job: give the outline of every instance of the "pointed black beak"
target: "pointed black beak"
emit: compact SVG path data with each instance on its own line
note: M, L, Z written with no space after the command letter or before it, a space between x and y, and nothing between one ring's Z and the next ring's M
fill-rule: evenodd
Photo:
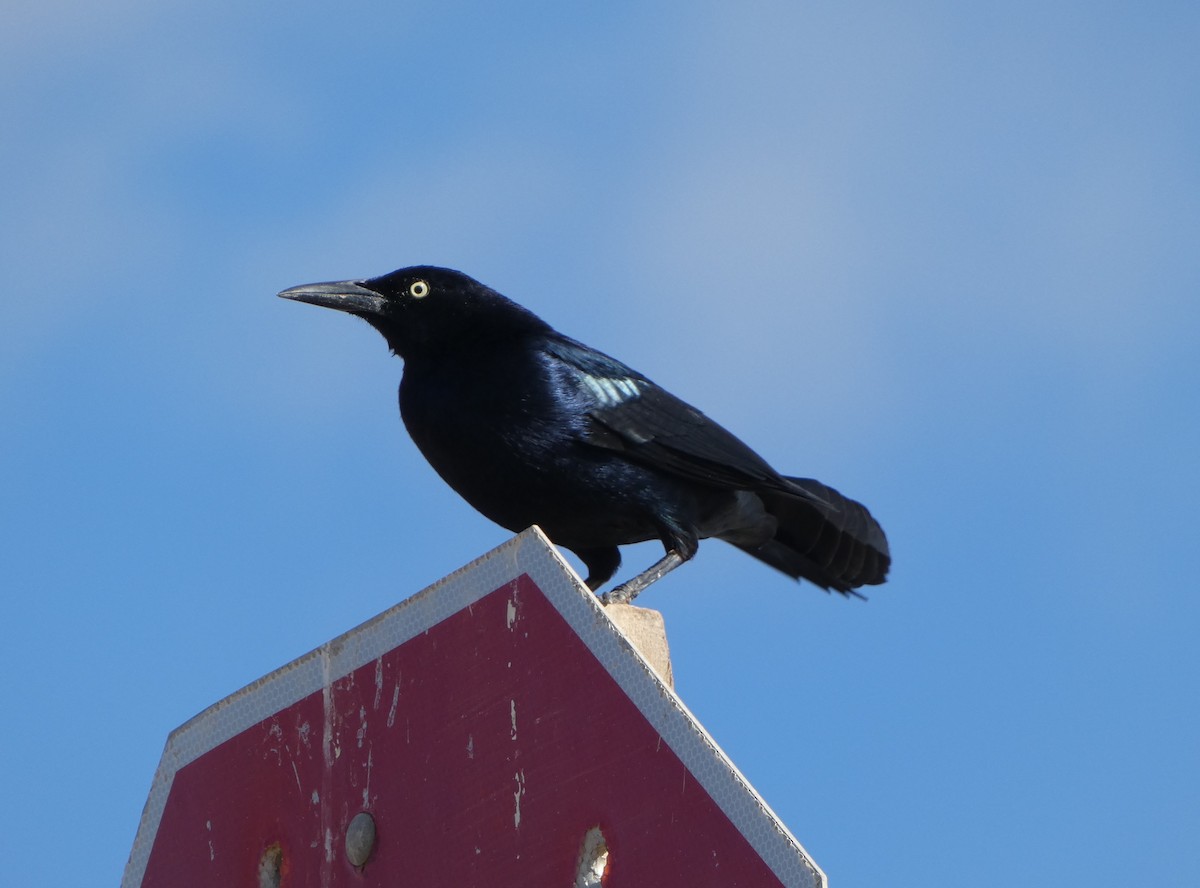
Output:
M383 296L362 286L360 281L340 281L333 282L308 284L290 288L278 293L279 297L343 311L365 315L380 315L386 302Z

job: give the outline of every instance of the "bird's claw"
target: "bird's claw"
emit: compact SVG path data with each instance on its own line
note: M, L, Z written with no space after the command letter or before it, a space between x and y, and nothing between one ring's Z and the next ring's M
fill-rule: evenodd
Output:
M600 598L602 604L606 606L613 604L629 604L636 598L641 589L632 589L629 583L624 583L603 594Z
M614 603L629 604L644 590L663 576L684 562L685 558L679 552L669 549L662 559L646 570L601 596L602 603L606 605Z

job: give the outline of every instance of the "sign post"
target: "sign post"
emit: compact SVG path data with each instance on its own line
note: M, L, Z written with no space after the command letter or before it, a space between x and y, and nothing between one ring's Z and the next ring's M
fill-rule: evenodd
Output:
M531 529L433 586L219 702L170 734L123 879L123 888L402 886L812 886L824 886L823 874L537 529Z

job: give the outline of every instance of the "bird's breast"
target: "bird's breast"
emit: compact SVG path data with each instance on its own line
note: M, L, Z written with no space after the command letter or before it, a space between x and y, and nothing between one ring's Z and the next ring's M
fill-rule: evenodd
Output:
M441 373L411 373L408 366L400 388L401 412L406 428L423 455L443 480L486 517L515 532L537 523L556 540L565 541L598 534L610 543L628 542L654 535L643 500L662 479L613 452L587 443L585 426L589 421L585 407L553 378L539 374L537 366L516 369L502 363L469 379L459 368L447 368Z
M400 411L407 430L429 463L460 493L470 500L476 488L497 485L507 477L527 480L540 474L554 454L562 451L577 434L578 419L560 407L538 376L527 369L494 363L470 374L460 367L443 368L443 372L426 372L407 367L400 388Z

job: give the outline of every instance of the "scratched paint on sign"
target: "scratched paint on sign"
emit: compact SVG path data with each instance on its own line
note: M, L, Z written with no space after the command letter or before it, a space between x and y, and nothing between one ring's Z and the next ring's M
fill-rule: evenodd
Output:
M710 884L717 866L726 884L819 886L824 878L676 700L615 630L591 595L547 547L533 573L512 571L522 538L503 557L468 579L492 591L465 592L445 603L428 591L217 705L172 735L124 884L181 888L217 884L250 884L262 867L276 867L285 885L504 884L571 884L588 834L600 827L606 842L605 886ZM356 870L344 857L348 822L365 809L379 826L376 845L364 868ZM547 596L557 576L564 584L563 601Z

